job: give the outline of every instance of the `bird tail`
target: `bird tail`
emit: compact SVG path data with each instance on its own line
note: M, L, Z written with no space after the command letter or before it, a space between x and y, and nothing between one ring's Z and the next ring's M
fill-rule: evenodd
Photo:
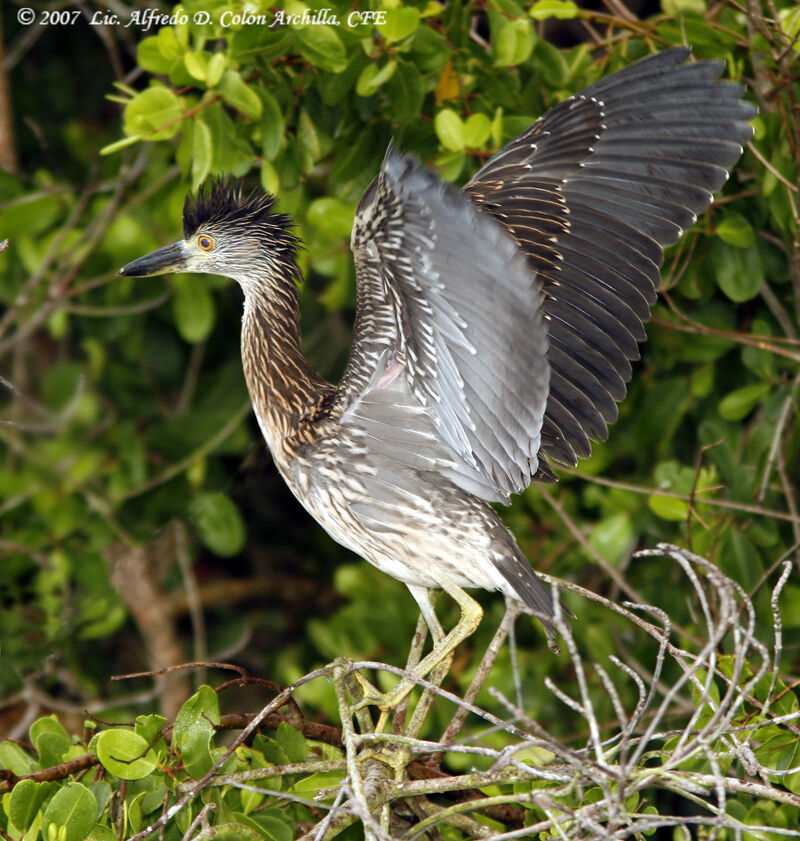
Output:
M497 562L497 568L510 585L513 597L524 605L525 612L532 614L541 622L547 637L548 646L555 654L560 650L556 641L558 632L551 620L555 617L555 604L552 590L539 578L523 554L518 550L514 555ZM569 617L575 618L573 613L561 603L561 613Z

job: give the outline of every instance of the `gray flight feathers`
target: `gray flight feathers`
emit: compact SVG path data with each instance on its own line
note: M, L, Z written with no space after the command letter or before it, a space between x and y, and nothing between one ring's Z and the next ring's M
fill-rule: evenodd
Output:
M643 325L655 300L664 246L674 243L710 203L753 133L749 121L757 110L743 99L744 87L718 78L725 67L721 61L685 63L691 51L679 48L657 53L605 78L552 109L486 163L464 190L481 209L497 218L527 255L546 293L542 307L549 329L550 391L543 425L538 480L554 480L545 458L572 465L590 453L590 440L604 440L631 375L630 361L638 358L637 343L645 339Z
M756 113L740 85L718 79L725 65L714 60L685 64L691 51L679 48L657 53L605 78L550 110L485 164L460 194L391 145L379 176L362 197L352 233L358 280L358 307L354 348L342 385L349 401L356 399L400 359L414 399L431 411L444 451L442 467L464 489L488 500L502 500L535 480L554 481L546 458L571 465L590 453L590 440L604 440L623 396L657 289L664 246L674 243L710 203L753 132L747 121Z
M460 192L447 185L409 156L389 147L378 178L360 205L352 235L359 289L359 311L353 353L339 389L351 396L341 421L358 414L361 426L369 422L366 406L375 403L375 392L385 389L395 375L405 379L409 396L433 421L440 446L440 468L462 488L485 499L502 500L527 486L536 470L542 420L548 393L547 334L541 311L542 294L534 272L512 238L492 218L479 212ZM398 434L397 428L383 431L376 417L369 429L373 438Z

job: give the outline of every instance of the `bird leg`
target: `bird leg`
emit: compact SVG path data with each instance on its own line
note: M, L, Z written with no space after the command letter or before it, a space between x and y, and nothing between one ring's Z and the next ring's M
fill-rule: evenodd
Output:
M439 678L438 666L451 656L457 646L471 635L479 625L483 612L479 604L447 577L441 575L438 582L442 589L456 601L461 611L458 623L443 637L441 628L426 592L422 598L423 588L410 588L418 602L423 615L431 630L434 641L433 649L411 670L415 677L422 680L435 669ZM404 679L389 692L361 700L360 705L376 704L385 713L396 708L414 688L415 679ZM386 721L383 714L379 725Z
M434 645L443 641L446 636L434 610L430 592L427 588L421 588L410 585L409 589L420 607L420 616L430 630ZM413 738L417 737L434 701L434 692L427 687L422 693L411 718L404 731L404 735ZM429 677L429 682L436 686L440 686L450 669L453 657L453 651L433 668ZM406 670L411 672L418 665L422 648L416 649L412 645L412 653L417 655L413 663L410 655Z
M429 628L424 616L420 613L406 663L405 670L410 671L415 668L421 659ZM403 733L406 719L409 697L399 704L395 711L392 723L392 733L396 735Z

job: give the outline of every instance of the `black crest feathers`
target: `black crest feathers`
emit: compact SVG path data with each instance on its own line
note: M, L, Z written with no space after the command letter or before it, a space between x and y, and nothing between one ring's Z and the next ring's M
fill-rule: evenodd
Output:
M296 247L299 241L287 231L295 222L287 215L272 212L276 198L259 189L245 194L241 184L228 179L218 179L204 184L196 196L187 195L183 210L184 238L188 240L201 228L207 229L246 226L255 230L261 229L265 235L273 237L287 246Z

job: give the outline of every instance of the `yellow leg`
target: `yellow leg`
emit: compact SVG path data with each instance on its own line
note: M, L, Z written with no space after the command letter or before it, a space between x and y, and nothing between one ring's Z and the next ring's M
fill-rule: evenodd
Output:
M420 603L423 614L430 625L434 621L431 630L434 640L433 649L411 670L415 677L423 679L451 656L458 645L475 632L482 618L482 607L462 589L443 576L439 582L442 589L456 601L461 611L458 623L443 637L437 620L429 619L431 613L430 602L425 605L419 600L419 588L412 588L412 592ZM386 694L364 698L360 705L377 705L381 711L381 716L376 729L380 732L389 711L393 710L412 690L415 685L415 680L405 679ZM439 681L443 680L446 673L438 669L436 676Z

